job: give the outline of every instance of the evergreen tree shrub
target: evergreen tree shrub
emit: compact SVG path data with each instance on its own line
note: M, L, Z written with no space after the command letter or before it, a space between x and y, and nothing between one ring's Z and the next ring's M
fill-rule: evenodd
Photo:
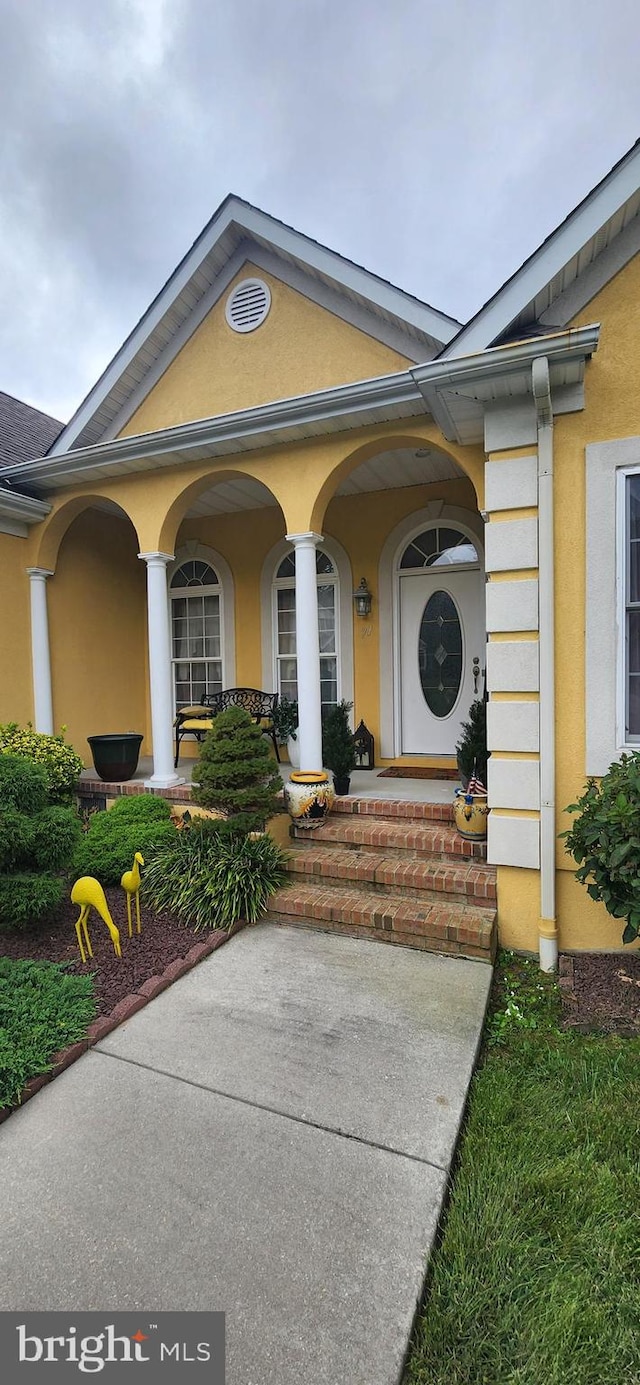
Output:
M51 802L68 803L72 796L83 765L82 759L64 739L64 727L59 735L50 735L35 731L30 724L23 729L15 723L0 724L0 752L19 757L40 768L45 776L48 797Z
M215 717L212 728L205 737L193 778L192 794L198 805L222 813L231 826L241 834L254 830L263 830L267 821L282 810L278 797L282 784L265 737L245 709L232 707Z
M461 725L461 737L456 746L457 764L465 788L474 772L487 788L487 765L488 761L487 738L486 699L477 699L471 704L468 720Z
M349 714L353 706L351 702L342 700L328 712L323 725L322 735L323 743L323 762L334 774L338 781L348 779L356 764L356 754L353 735L349 723Z

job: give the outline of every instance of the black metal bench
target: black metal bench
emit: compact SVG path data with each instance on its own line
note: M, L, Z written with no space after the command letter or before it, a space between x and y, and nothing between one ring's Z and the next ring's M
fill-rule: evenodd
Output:
M213 719L221 712L231 707L240 707L249 713L253 720L272 741L277 761L281 763L273 718L279 695L251 688L230 688L217 693L205 695L200 704L179 709L174 722L175 736L175 755L174 768L178 766L181 741L185 735L193 735L200 743L213 724Z

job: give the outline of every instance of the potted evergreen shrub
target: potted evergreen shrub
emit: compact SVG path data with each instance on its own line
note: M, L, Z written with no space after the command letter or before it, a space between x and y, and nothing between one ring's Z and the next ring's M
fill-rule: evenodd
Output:
M277 702L273 715L273 722L275 731L279 744L286 745L290 764L294 769L298 769L300 764L299 751L299 744L297 739L298 723L298 703L294 700L283 698Z
M456 745L457 763L463 789L456 791L454 801L454 817L459 834L469 840L483 840L487 834L488 805L487 800L487 765L488 761L486 711L486 699L477 699L471 705L467 722L462 723L460 739Z
M244 835L252 831L263 831L268 820L283 810L278 797L283 785L279 774L274 771L274 761L261 729L243 708L231 707L216 716L203 741L192 784L192 796L200 806L220 813L239 834Z
M352 708L353 703L342 700L327 714L323 726L323 763L334 773L334 787L337 795L342 796L349 793L350 775L356 764L356 753L353 734L349 724L349 714Z

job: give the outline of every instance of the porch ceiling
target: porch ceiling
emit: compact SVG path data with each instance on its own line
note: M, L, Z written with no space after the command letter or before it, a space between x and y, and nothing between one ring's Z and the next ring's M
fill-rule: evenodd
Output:
M361 464L337 489L336 496L344 496L431 483L464 477L464 471L440 449L424 447L419 453L412 449L400 449L381 453ZM239 478L216 484L202 494L186 513L185 519L207 517L276 506L278 502L266 486L250 478Z
M400 449L380 453L364 462L345 479L335 492L338 497L376 491L414 486L464 477L465 473L448 455L436 448L425 447L418 452L412 449Z

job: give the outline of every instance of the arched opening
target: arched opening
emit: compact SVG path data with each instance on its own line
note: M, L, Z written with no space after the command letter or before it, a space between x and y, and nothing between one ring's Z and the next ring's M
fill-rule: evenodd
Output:
M428 756L447 761L455 749L454 725L466 717L474 683L467 674L476 655L484 669L485 620L482 563L483 524L478 508L477 489L483 480L477 449L453 448L449 453L436 443L405 435L389 439L383 448L369 444L348 456L333 472L333 493L323 492L314 513L320 532L334 536L343 546L353 571L354 588L363 576L372 595L371 615L354 620L354 721L363 720L376 739L376 758L383 762ZM436 651L442 659L441 642L433 645L431 621L423 619L427 602L437 590L446 594L439 600L457 617L448 628L452 643L459 640L460 670L455 692L439 693L440 678L431 678ZM438 696L454 701L446 718L429 711L429 697L435 705ZM447 674L455 682L453 651L447 653Z
M138 557L138 537L131 519L118 505L102 497L92 497L80 506L71 504L59 513L57 532L48 535L52 576L48 579L47 592L54 726L66 725L68 737L89 764L88 735L132 730L144 734L143 754L149 753L148 672L145 569Z

